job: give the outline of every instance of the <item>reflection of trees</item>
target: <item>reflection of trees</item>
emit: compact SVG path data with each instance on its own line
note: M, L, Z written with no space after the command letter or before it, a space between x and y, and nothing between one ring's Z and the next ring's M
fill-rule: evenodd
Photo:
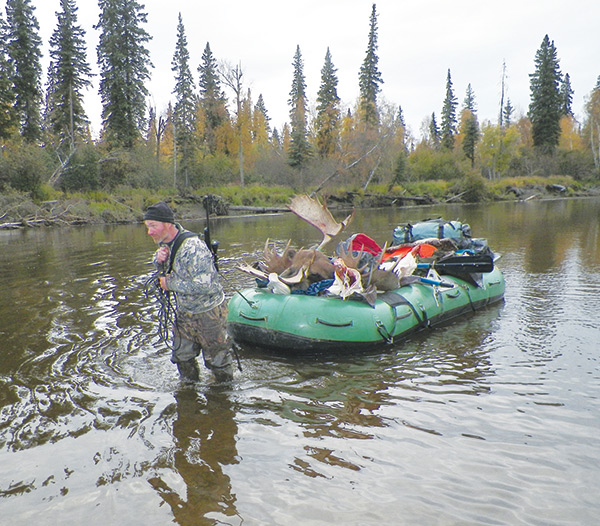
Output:
M181 495L176 488L169 487L169 481L156 477L149 481L172 510L176 523L182 525L205 525L220 524L218 516L233 516L237 514L235 506L235 496L231 491L231 483L229 478L223 471L222 466L238 463L236 444L237 426L235 422L235 413L225 392L221 391L217 387L206 391L203 395L190 388L183 388L175 394L176 402L176 414L173 426L175 445L173 454L174 468L185 483L186 495Z
M359 472L364 466L361 457L354 454L354 448L349 441L378 440L379 435L388 436L384 428L400 425L425 433L439 435L447 431L439 428L423 405L414 405L411 412L407 404L444 404L455 397L481 396L490 393L488 377L496 375L485 342L489 335L492 321L497 319L501 303L475 313L473 317L452 322L460 326L457 331L450 327L437 328L412 337L409 342L400 342L393 348L386 348L381 354L351 353L329 357L321 356L313 363L307 362L310 358L296 357L296 376L287 382L277 385L280 399L253 401L252 409L274 414L300 427L304 440L301 453L288 464L290 468L310 478L330 478L336 468ZM405 406L400 421L394 407ZM331 361L335 361L335 371L332 375Z
M492 248L510 257L522 256L524 270L534 274L544 274L558 271L568 258L577 250L585 255L585 261L594 261L594 250L597 255L598 239L597 207L584 200L566 200L562 200L521 203L507 203L502 206L488 208L487 220L489 225L477 231L493 233L494 239ZM507 267L504 257L500 262L501 267Z

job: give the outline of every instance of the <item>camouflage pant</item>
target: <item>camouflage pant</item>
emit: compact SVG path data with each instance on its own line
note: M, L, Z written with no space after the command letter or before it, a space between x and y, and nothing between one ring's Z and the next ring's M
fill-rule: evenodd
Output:
M218 306L209 311L199 314L190 314L183 312L178 312L174 333L174 343L171 361L174 363L192 360L202 352L205 365L210 369L233 369L233 358L231 348L226 331L227 305L225 301Z

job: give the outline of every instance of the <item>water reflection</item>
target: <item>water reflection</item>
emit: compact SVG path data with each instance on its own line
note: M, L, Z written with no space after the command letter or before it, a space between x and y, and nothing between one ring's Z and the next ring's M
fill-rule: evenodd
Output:
M172 484L166 477L155 476L147 480L160 496L170 507L176 522L182 526L190 525L231 524L230 518L237 515L235 504L236 498L229 478L224 471L225 467L239 462L236 446L237 426L235 419L236 411L231 402L227 392L218 387L209 387L203 394L190 387L179 389L175 394L176 403L172 430L174 439L173 456L173 467L185 486ZM171 411L171 405L166 411Z
M600 510L596 497L600 488L597 433L600 408L598 345L600 297L600 202L574 201L502 204L487 206L437 206L430 209L359 211L353 227L384 243L397 223L436 216L468 221L476 233L483 233L498 252L507 283L506 302L392 345L366 353L290 357L245 348L241 355L243 368L230 392L220 390L205 379L194 389L182 389L169 362L169 352L156 336L155 307L146 300L141 289L153 248L141 226L126 226L0 233L0 338L0 505L13 524L169 524L382 524L401 511L406 524L570 524L575 516L583 524L593 524ZM306 245L319 240L315 230L291 216L215 220L214 235L221 243L221 268L229 296L252 281L234 269L238 261L256 259L267 237ZM188 226L201 232L203 223Z
M255 422L284 429L292 425L303 438L302 454L294 456L289 463L290 468L310 478L332 478L337 470L362 471L365 462L348 455L352 442L377 440L387 433L385 429L401 426L431 435L442 436L455 432L456 422L439 415L443 410L434 411L438 416L431 421L422 404L448 405L463 398L490 395L495 369L486 343L495 327L502 304L495 304L471 317L418 335L403 343L374 352L320 354L313 356L274 356L272 352L265 354L258 349L245 348L244 356L253 362L268 361L271 368L275 362L289 374L268 381L277 396L261 393L248 401L243 410L256 415ZM465 426L461 435L485 439L483 430ZM395 409L400 406L408 408L407 403L414 407L399 418Z

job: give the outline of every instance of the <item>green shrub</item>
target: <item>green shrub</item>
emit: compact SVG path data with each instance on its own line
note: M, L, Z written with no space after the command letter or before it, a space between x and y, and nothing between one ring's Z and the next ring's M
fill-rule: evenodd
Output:
M79 148L71 158L68 163L59 179L59 185L62 190L67 191L93 190L99 187L99 165L100 155L97 148L92 145L84 145Z
M403 185L407 192L407 195L412 196L428 196L436 198L441 198L448 194L449 190L453 186L453 181L437 180L430 180L428 181L424 181L408 182Z
M561 175L568 175L577 180L583 180L590 179L594 176L595 168L593 157L590 151L564 150L559 150L557 163L558 167L557 173Z
M463 201L471 203L482 202L490 199L492 195L485 179L481 175L473 174L469 174L456 185L454 189L456 194L461 194L461 198Z
M3 148L2 155L0 155L0 189L4 189L9 186L18 191L30 193L33 198L39 198L39 194L42 184L46 182L50 177L51 169L51 163L46 150L36 145L17 142L19 143L8 143Z
M295 194L291 188L279 186L262 186L254 185L242 187L233 185L224 187L213 187L205 188L206 193L210 193L221 196L230 204L236 206L254 206L258 207L283 206L288 203Z
M410 156L408 172L411 176L407 177L412 181L417 180L451 180L464 177L468 171L468 163L459 153L449 150L442 149L436 150L429 148L424 147L416 149Z
M55 201L60 199L63 193L53 188L49 183L45 183L39 186L37 193L37 200L42 201Z
M199 188L206 185L224 185L234 183L239 183L239 172L237 159L232 159L222 154L214 156L211 155L204 158L199 162L195 171L189 174L189 183L192 188ZM178 178L178 186L184 186L183 176L179 173Z

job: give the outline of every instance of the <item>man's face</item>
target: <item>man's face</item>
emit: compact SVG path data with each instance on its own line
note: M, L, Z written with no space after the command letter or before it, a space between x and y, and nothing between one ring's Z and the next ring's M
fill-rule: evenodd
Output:
M169 242L171 235L171 223L164 223L159 221L149 220L144 221L147 231L148 235L153 239L156 244L159 244L163 242Z

